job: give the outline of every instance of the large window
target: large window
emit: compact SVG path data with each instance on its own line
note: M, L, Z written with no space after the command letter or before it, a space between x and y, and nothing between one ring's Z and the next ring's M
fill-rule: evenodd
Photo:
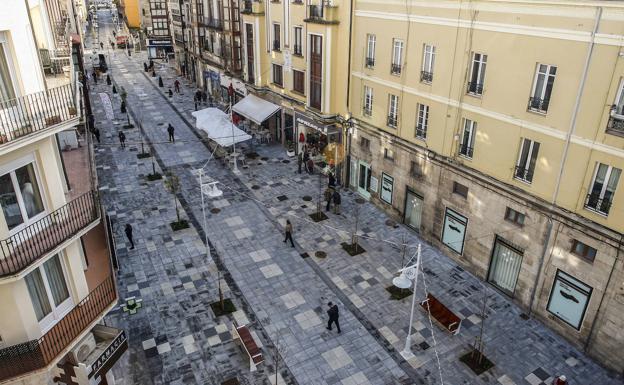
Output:
M442 242L452 250L461 255L463 250L468 219L464 216L451 209L447 208L446 210L442 235Z
M425 44L423 48L423 59L421 72L421 76L420 78L422 82L427 83L432 82L433 76L435 57L435 48L433 45Z
M402 67L403 45L403 41L399 39L394 39L393 42L392 58L391 67L391 74L397 75L401 74Z
M422 139L426 139L427 133L428 122L429 110L429 106L419 103L417 106L417 118L416 125L415 136Z
M376 39L376 35L372 34L367 34L367 43L366 66L370 68L374 67L375 61L375 51Z
M41 266L34 270L25 277L25 281L36 317L42 329L47 329L57 320L63 317L66 312L71 308L72 303L66 282L65 276L59 255L55 255Z
M322 62L323 58L322 54L322 36L316 35L310 35L310 78L309 82L310 104L311 107L316 109L321 110L322 92L322 68L323 70Z
M515 170L514 177L526 182L531 183L534 175L535 167L540 145L540 143L524 138L522 144Z
M3 42L4 38L4 34L0 32L0 102L6 101L12 99L16 97L14 88L9 67L9 63L8 59L10 56L8 53L8 43Z
M38 219L44 211L44 207L39 186L34 167L34 163L29 163L0 176L0 204L9 230L16 229L22 225L26 225Z
M294 27L293 42L293 54L297 56L303 56L302 41L302 27L296 26L298 27Z
M272 66L273 74L273 83L281 87L283 86L283 71L282 66L277 64L273 64Z
M364 87L363 112L365 116L372 116L373 104L373 90L371 87L365 86Z
M552 90L554 83L557 67L555 66L543 64L538 64L537 67L533 88L529 102L529 109L534 111L546 113L548 109L551 97Z
M599 163L596 168L593 180L586 201L585 207L606 215L609 213L611 207L614 194L618 184L621 173L621 169L615 168L605 164Z
M497 236L495 242L488 277L488 281L496 286L508 295L513 296L522 261L523 251L516 249Z
M388 112L387 125L391 127L396 128L398 125L398 109L399 97L396 95L390 94L389 97L388 108Z
M473 53L472 65L468 87L468 93L474 95L482 95L483 91L483 86L484 82L486 65L487 59L487 55L482 54L478 53Z
M293 91L297 92L301 94L305 94L305 74L303 71L293 70Z
M273 50L276 51L280 51L281 49L281 41L280 24L275 23L274 25L273 23Z
M581 326L593 289L589 286L566 273L560 270L557 270L547 307L549 312L576 329L580 330Z
M473 155L475 137L477 124L473 121L469 119L464 119L464 124L461 139L459 150L460 155L467 158L472 159Z

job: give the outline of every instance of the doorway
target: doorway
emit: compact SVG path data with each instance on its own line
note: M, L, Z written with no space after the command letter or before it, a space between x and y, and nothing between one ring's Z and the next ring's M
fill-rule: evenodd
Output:
M370 165L362 161L359 161L358 168L358 193L359 193L366 198L370 198L369 187L370 189L371 172Z
M422 211L424 202L423 197L408 188L406 195L404 209L404 223L415 231L419 232L422 220Z

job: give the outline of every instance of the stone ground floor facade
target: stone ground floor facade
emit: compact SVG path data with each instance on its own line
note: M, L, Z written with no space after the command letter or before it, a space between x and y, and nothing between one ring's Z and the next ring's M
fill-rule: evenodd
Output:
M369 127L357 126L351 139L351 155L349 163L349 184L355 190L443 251L463 267L511 298L529 315L537 318L608 367L621 372L624 367L624 356L616 353L624 348L624 290L622 261L622 234L599 226L577 215L549 207L547 203L471 169L459 161L442 157L426 149L418 147ZM573 250L587 250L583 244L597 250L580 255Z

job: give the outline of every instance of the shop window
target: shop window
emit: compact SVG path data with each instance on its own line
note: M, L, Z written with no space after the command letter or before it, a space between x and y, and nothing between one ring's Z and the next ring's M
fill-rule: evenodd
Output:
M468 194L468 187L459 183L454 181L453 184L453 193L462 196L463 198L467 198Z
M519 226L523 226L524 224L525 218L525 214L519 212L509 207L506 208L505 216L505 220L509 221Z
M459 254L463 254L463 250L468 219L464 216L451 209L447 208L445 214L442 236L442 243L449 247L452 250Z
M571 252L576 255L589 262L594 262L597 251L595 248L591 247L586 244L574 239L572 245Z
M579 330L581 326L593 289L589 286L561 270L557 270L547 307L549 312L567 324Z
M488 277L488 281L507 294L513 296L518 277L521 267L523 253L524 252L510 245L502 239L497 236L495 240Z

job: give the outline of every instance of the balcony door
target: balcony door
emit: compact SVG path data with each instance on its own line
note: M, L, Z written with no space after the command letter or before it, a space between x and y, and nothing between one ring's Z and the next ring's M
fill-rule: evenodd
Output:
M316 35L310 35L310 76L309 80L310 106L311 107L321 111L322 77L322 36Z
M73 301L69 293L66 277L66 273L58 253L26 276L25 281L31 301L35 315L39 323L42 333L46 332L68 312L73 306Z
M359 161L358 168L358 192L363 196L370 199L370 194L369 192L371 180L371 172L370 165L365 162Z
M45 214L45 209L36 171L35 163L31 160L22 162L10 164L8 169L0 170L0 203L6 224L10 232L14 233L19 231L30 224L42 218Z

